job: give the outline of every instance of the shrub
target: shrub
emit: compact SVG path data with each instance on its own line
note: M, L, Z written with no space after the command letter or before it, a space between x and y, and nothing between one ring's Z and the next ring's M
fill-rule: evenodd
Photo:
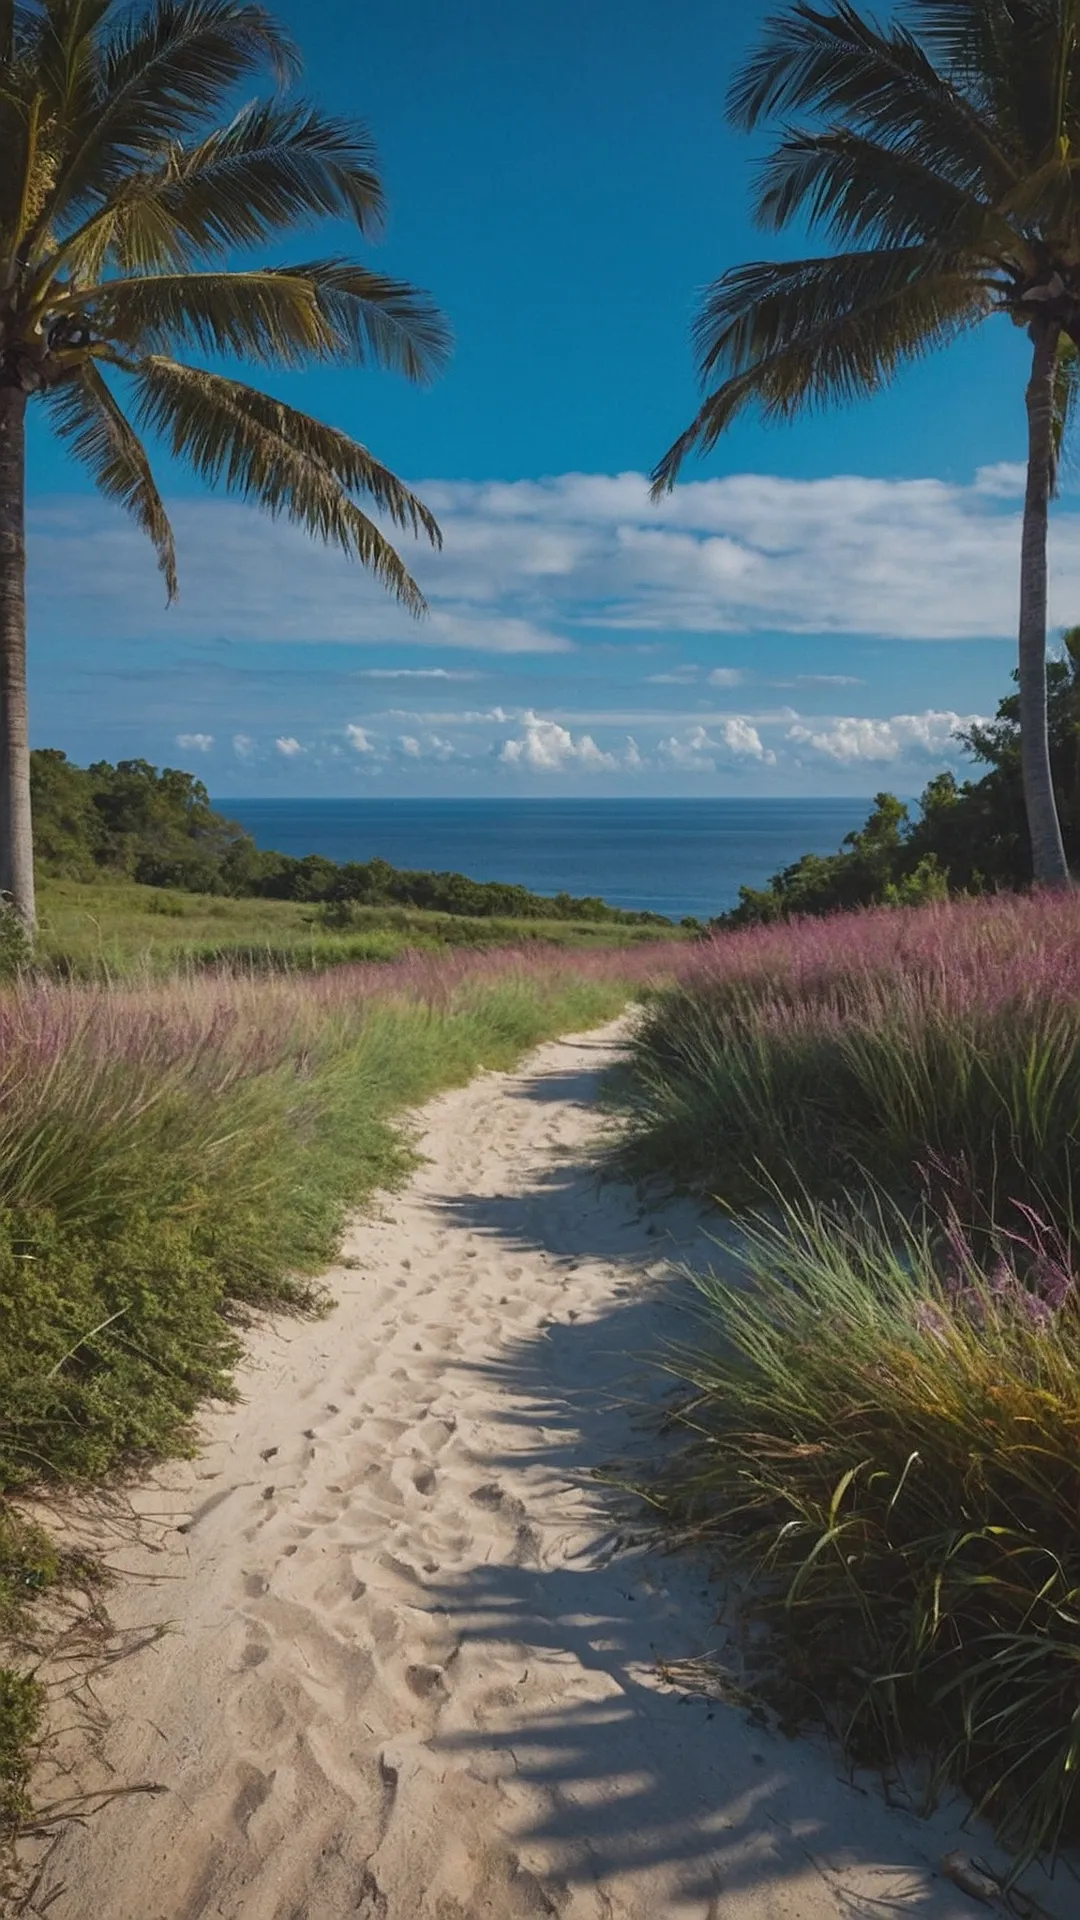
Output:
M827 1708L835 1726L862 1759L882 1760L902 1747L932 1752L941 1776L963 1780L1012 1841L1029 1853L1076 1831L1080 1804L1080 1534L1080 1324L1072 1276L1056 1260L1051 1277L1038 1231L1020 1244L999 1238L992 1266L979 1263L968 1244L908 1221L885 1204L856 1216L803 1202L751 1223L737 1279L702 1278L699 1337L671 1363L687 1389L678 1418L686 1441L653 1491L671 1516L696 1536L737 1551L758 1577L755 1603L774 1630L765 1655L776 1697L790 1718ZM959 1258L942 1265L946 1238Z

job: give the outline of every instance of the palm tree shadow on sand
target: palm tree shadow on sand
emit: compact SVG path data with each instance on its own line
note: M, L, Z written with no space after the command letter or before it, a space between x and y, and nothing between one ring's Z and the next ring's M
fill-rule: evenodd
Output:
M484 1471L576 1483L588 1490L591 1516L567 1554L565 1538L545 1544L524 1520L505 1562L480 1565L460 1582L433 1583L428 1593L464 1643L510 1644L527 1659L581 1670L580 1696L540 1714L511 1706L498 1725L442 1732L434 1748L512 1777L529 1810L520 1839L541 1849L555 1886L657 1876L678 1890L678 1911L796 1919L805 1898L850 1920L917 1913L921 1920L959 1920L971 1904L935 1871L943 1851L954 1846L989 1854L986 1835L960 1831L961 1810L926 1820L886 1802L876 1782L855 1780L823 1741L789 1741L770 1731L735 1687L705 1693L659 1680L674 1664L703 1657L738 1674L738 1654L720 1617L725 1594L705 1565L664 1551L649 1534L647 1508L626 1489L657 1440L657 1424L641 1417L644 1408L659 1412L670 1385L655 1364L666 1343L694 1337L689 1284L656 1271L667 1261L717 1265L720 1255L695 1209L681 1202L648 1213L634 1188L602 1188L595 1163L561 1161L520 1193L447 1197L441 1204L446 1220L512 1254L538 1247L566 1271L567 1315L513 1342L477 1369L502 1405L502 1441L483 1462ZM572 1319L574 1269L601 1261L616 1293L599 1312ZM595 1100L597 1077L560 1074L558 1096L525 1083L521 1097Z

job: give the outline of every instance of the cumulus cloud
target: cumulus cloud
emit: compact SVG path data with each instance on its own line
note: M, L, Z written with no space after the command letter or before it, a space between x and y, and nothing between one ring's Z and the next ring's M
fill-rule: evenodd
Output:
M776 764L776 753L764 745L757 727L743 716L731 715L720 719L711 732L702 724L691 725L682 735L671 735L659 743L658 754L660 762L675 770L694 772L713 772L720 764L757 763L768 767Z
M719 687L734 687L739 685L746 679L743 669L731 667L717 667L710 672L708 676L709 685Z
M554 721L544 719L528 710L523 716L524 731L521 735L504 741L499 749L498 757L502 764L534 772L555 773L573 767L589 771L614 771L619 764L617 756L598 747L591 735L587 733L575 737L569 729Z
M291 736L279 736L275 741L275 747L278 754L286 759L292 759L301 755L305 751L299 741Z
M398 741L399 750L407 758L417 760L422 757L422 750L420 740L414 736L402 735Z
M257 751L257 742L250 736L243 733L237 733L233 735L232 744L235 755L240 759L245 761L253 758Z
M824 722L800 722L790 727L786 738L796 746L842 764L859 762L892 763L902 759L935 760L958 757L961 750L956 737L958 730L969 728L980 716L962 716L950 711L928 710L918 715L897 715L883 719L850 716L833 718Z
M214 744L214 736L208 733L198 732L194 733L181 733L176 736L176 745L185 751L195 751L204 754L210 752Z
M371 754L375 751L374 745L368 732L363 726L353 723L349 723L346 728L346 734L350 744L356 752L366 755Z

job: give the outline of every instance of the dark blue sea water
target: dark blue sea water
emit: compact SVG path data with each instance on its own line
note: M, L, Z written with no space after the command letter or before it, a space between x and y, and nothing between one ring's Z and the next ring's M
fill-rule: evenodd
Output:
M740 884L758 885L805 852L831 853L866 818L871 802L857 799L460 800L274 799L224 798L215 803L251 833L260 846L295 855L317 852L339 861L383 858L400 868L460 871L476 879L515 882L543 894L599 895L616 906L704 918L735 905Z

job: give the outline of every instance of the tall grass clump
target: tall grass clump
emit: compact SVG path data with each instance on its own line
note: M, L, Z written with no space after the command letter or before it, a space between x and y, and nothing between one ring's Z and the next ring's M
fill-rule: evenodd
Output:
M774 1188L826 1197L870 1182L901 1196L921 1189L928 1163L966 1183L992 1218L1025 1201L1063 1221L1071 1217L1080 1107L1080 897L1039 896L878 911L727 934L701 945L676 982L653 998L637 1033L624 1155L635 1171L654 1171L743 1207Z
M684 1441L653 1490L664 1509L696 1538L736 1552L752 1571L755 1605L772 1627L762 1658L784 1712L792 1719L823 1711L859 1757L877 1762L913 1748L933 1757L940 1777L961 1781L1025 1855L1051 1847L1080 1828L1080 1327L1075 1276L1059 1238L1033 1216L1026 1236L999 1236L989 1259L950 1221L916 1226L884 1200L856 1215L808 1202L778 1207L750 1222L738 1278L700 1280L701 1326L693 1347L670 1361L683 1385L678 1418Z

